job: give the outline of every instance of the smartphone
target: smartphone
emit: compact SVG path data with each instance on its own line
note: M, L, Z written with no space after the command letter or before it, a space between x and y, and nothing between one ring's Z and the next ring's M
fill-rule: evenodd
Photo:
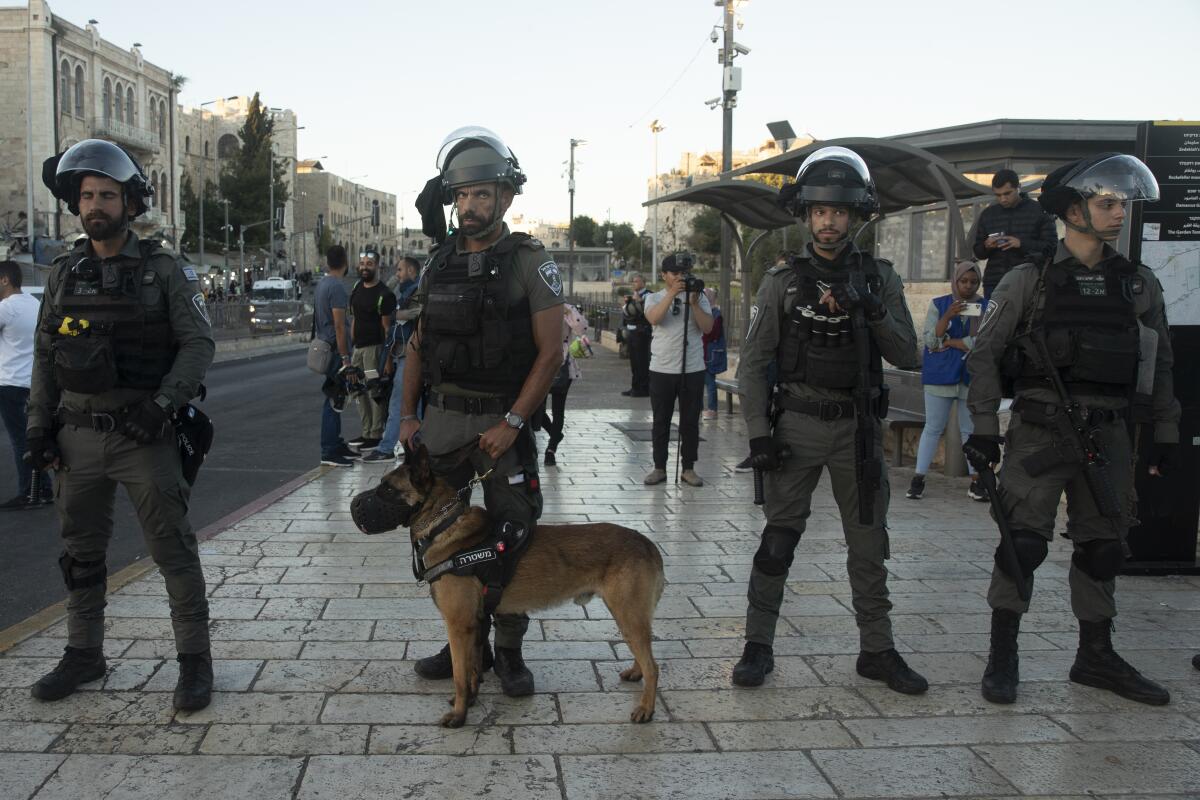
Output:
M988 234L987 239L993 239L1004 236L1004 232L995 232Z
M378 370L374 369L368 369L364 371L364 378L367 380L377 379L379 376Z
M968 303L959 316L965 316L972 317L981 316L982 312L982 303Z

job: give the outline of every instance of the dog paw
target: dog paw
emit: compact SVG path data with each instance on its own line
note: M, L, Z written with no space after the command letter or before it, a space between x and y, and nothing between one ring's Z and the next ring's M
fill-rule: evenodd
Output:
M630 717L631 722L636 723L644 723L649 722L652 720L654 713L654 707L644 708L639 704L631 714Z
M636 682L642 680L643 675L641 670L635 663L635 665L621 672L620 677L622 681Z
M448 728L459 728L463 726L466 718L466 714L458 714L454 712L449 712L442 717L440 721L440 726Z

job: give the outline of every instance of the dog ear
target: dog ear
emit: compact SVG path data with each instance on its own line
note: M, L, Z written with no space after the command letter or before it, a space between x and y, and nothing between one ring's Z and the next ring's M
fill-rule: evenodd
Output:
M433 485L434 478L431 461L427 447L423 444L419 444L416 451L412 455L411 461L406 458L406 463L411 464L414 484L420 488L427 488Z

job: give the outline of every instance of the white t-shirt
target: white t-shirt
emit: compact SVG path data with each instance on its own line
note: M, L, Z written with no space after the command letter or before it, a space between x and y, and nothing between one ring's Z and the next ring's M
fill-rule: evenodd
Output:
M704 351L702 339L703 333L694 317L684 305L684 296L682 292L672 300L672 304L678 303L678 314L674 314L675 308L668 309L659 324L653 327L650 370L655 372L679 374L681 367L681 357L683 348L684 314L686 309L689 315L686 367L688 373L705 371ZM645 296L644 307L647 312L665 299L666 289ZM711 307L707 298L700 294L700 308L711 315Z
M0 385L29 388L31 383L35 331L40 304L38 299L27 293L16 293L0 302Z

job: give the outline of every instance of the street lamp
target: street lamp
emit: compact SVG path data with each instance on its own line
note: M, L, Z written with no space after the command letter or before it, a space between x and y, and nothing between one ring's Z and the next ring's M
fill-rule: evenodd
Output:
M657 282L657 267L658 259L657 255L658 237L658 204L654 202L653 207L652 261L651 266L651 285ZM660 125L656 118L650 125L654 140L654 201L658 198L659 179L658 162L658 134L665 130L665 126Z
M274 177L274 134L278 132L293 132L306 129L305 126L299 126L276 129L272 124L271 135L269 142L269 178L268 253L265 265L265 274L269 276L274 266L275 254L275 238ZM267 111L271 114L273 123L275 114L285 113L285 109L274 107L268 107ZM291 158L295 160L294 154Z
M218 98L208 101L199 104L200 114L200 151L201 163L200 167L199 238L199 255L200 267L202 272L207 269L204 263L204 241L205 237L204 220L204 211L206 195L205 170L207 155L205 151L205 140L204 111L205 106L211 105L223 101L232 101L238 96L230 96L223 98Z
M585 140L571 138L570 143L569 188L569 221L568 234L569 264L569 279L568 294L573 296L574 292L575 262L574 254L575 240L573 225L575 184L574 176L575 170L575 149L579 146L586 144Z

